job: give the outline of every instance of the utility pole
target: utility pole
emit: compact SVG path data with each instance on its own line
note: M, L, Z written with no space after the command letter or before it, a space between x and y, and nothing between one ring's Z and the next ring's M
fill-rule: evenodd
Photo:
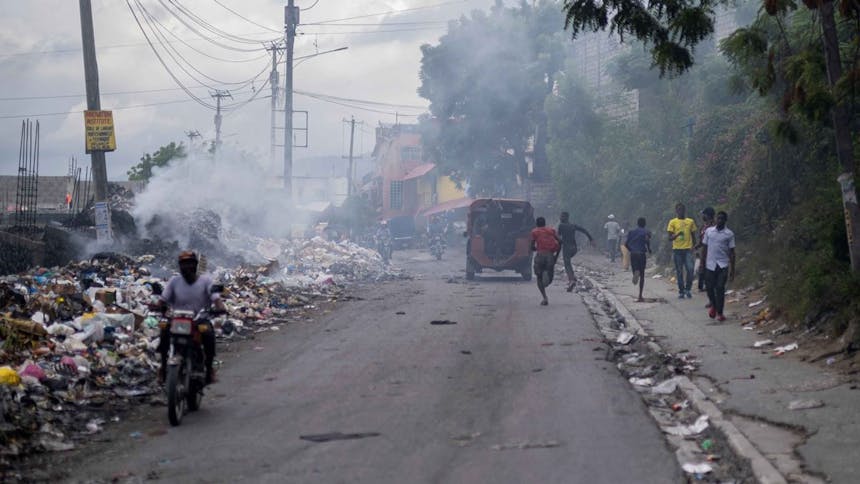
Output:
M87 109L91 111L101 110L100 103L99 81L94 36L91 0L79 0L79 4L82 38L83 55L85 74L87 105ZM105 151L93 150L91 154L92 175L95 188L94 192L96 201L106 201L108 194Z
M355 193L355 156L354 152L355 144L355 116L354 116L348 121L344 118L343 123L349 123L349 172L347 175L349 186L347 189L347 196L353 196ZM357 124L364 124L363 120L362 122Z
M265 48L272 52L272 69L270 73L270 83L272 95L271 100L270 129L270 164L272 170L275 167L276 145L276 113L278 109L279 76L278 67L278 59L277 55L283 48L273 42L270 47Z
M214 118L216 132L215 143L215 152L220 148L221 140L221 124L222 120L221 111L221 99L227 97L232 99L232 95L228 91L216 90L211 96L216 99L216 114Z
M296 29L300 21L300 10L295 4L295 0L289 0L285 10L286 67L285 84L285 118L284 165L283 169L284 185L287 201L292 202L293 189L292 184L292 170L293 160L292 156L293 140L293 79L294 45Z

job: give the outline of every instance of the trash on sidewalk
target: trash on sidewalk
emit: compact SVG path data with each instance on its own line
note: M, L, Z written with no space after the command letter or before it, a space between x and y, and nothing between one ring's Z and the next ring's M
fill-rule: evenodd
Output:
M679 403L675 403L671 405L671 409L676 412L689 408L689 401L687 400L683 400L685 401Z
M457 324L457 322L449 320L434 320L429 324L434 325L453 325Z
M790 344L778 347L774 349L775 354L778 356L782 355L788 352L795 350L799 348L799 346L796 342Z
M682 465L684 471L690 474L705 474L710 473L713 469L711 465L706 463L686 463Z
M791 332L791 330L787 324L784 324L779 327L771 331L772 336L777 336Z
M683 436L687 436L696 435L704 431L709 427L708 416L706 415L700 415L692 425L683 425L667 427L662 430L670 435Z
M755 348L761 348L765 346L772 345L774 341L768 339L764 340L756 341L753 346Z
M809 400L795 400L790 402L788 406L789 410L804 410L824 407L826 405L823 401L815 399Z
M654 384L654 380L651 378L641 378L631 377L628 381L632 384L638 386L649 387Z
M756 307L764 303L766 299L762 299L757 301L749 303L748 306L750 308Z
M635 337L635 335L626 331L622 331L618 336L616 340L616 342L620 344L625 345L629 344Z
M666 395L671 394L675 392L678 386L679 382L679 378L672 378L662 382L651 389L652 393L657 394L662 394Z

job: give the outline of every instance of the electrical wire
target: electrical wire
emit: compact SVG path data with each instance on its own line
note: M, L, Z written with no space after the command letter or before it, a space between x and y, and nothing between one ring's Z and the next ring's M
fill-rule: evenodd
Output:
M148 15L153 22L159 26L162 31L166 32L179 42L194 51L208 58L219 61L233 63L243 63L256 61L268 56L268 52L261 55L250 59L243 59L239 60L233 59L227 59L211 55L194 47L180 37L170 29L167 27L153 15ZM169 44L173 42L165 40L165 42Z
M231 34L223 30L208 22L204 19L187 8L180 4L178 0L166 0L178 11L205 29L211 32L238 43L253 44L257 44L261 42L259 40L246 38ZM176 16L176 13L165 4L163 0L158 1L169 10L172 15Z
M240 14L234 10L225 5L218 0L212 0L217 4L226 10L232 13L243 20L257 26L272 32L282 34L283 30L274 29L265 25L260 24Z
M194 71L205 78L217 84L232 86L236 89L252 84L257 79L268 69L265 67L255 76L248 80L236 82L228 82L211 77L197 68L181 54L178 50L171 46L166 45L161 41L166 39L164 36L151 22L147 21L146 17L152 17L139 0L134 0L138 7L143 12L145 20L156 37L156 39L165 51L183 72L196 82L213 90L218 89L198 79L187 70L176 58L177 56ZM171 54L171 49L176 55Z
M0 114L0 119L22 118L33 117L43 117L64 115L73 114L83 114L86 110L78 110L76 111L53 112L45 113L17 114ZM185 99L181 100L177 100L142 104L116 107L108 110L112 111L116 111L149 107L174 104L186 103L196 101L193 99Z
M232 46L218 42L213 38L206 35L201 32L181 16L172 11L169 6L166 5L163 0L158 0L164 9L174 17L187 28L202 38L205 39L214 44L225 49L241 52L257 52L265 49L264 47L251 49L249 48L243 48ZM224 38L222 35L215 33L216 37ZM258 41L258 43L272 42L273 40L268 41Z
M312 9L318 4L320 0L316 0L311 6L304 8L299 9L302 11L307 11Z
M397 112L385 111L351 104L333 100L328 98L301 92L294 91L294 93L321 101L359 110L395 116L408 117L417 117L421 114L406 114Z
M346 102L379 106L385 107L427 110L426 106L402 104L380 102L378 101L373 101L350 98L340 97L336 96L299 90L294 90L295 93L303 95L314 96Z
M131 4L131 0L126 0L127 5L135 20L141 32L155 55L163 67L178 86L190 97L196 102L202 106L213 110L217 108L204 100L199 98L190 91L176 76L170 69L153 44L145 30Z
M301 35L318 35L323 36L344 35L367 34L380 34L400 32L412 32L438 30L445 27L441 25L437 27L415 28L396 29L376 30L357 31L323 32L314 32L302 31Z
M302 24L305 25L319 25L351 20L381 16L393 14L413 11L430 9L445 5L466 3L471 0L452 0L431 5L395 10L391 10L372 14L368 14L338 19L331 19L317 22Z

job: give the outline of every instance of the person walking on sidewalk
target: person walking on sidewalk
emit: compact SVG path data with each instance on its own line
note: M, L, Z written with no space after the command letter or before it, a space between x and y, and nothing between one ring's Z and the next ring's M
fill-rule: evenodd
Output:
M710 318L715 318L719 321L725 321L724 310L726 285L727 281L733 281L735 273L735 234L725 226L728 217L725 211L719 211L716 216L716 225L705 230L703 243L706 266L706 284L709 301L711 305L708 312Z
M561 246L561 242L554 229L550 227L546 227L546 222L544 217L538 217L536 220L536 226L531 233L531 248L536 252L533 263L538 288L542 296L542 300L540 304L544 306L548 305L548 299L546 293L546 288L552 283L554 276L554 269Z
M621 230L621 226L614 220L615 216L611 214L607 216L608 221L605 223L604 228L607 233L607 246L608 256L611 262L614 262L618 252L619 244L619 237Z
M628 233L625 245L630 254L630 262L633 274L633 285L639 284L639 296L636 302L644 302L643 296L644 282L644 273L646 265L646 250L650 255L651 251L650 243L651 237L651 231L646 229L646 220L643 216L637 219L637 228Z
M570 222L570 217L568 212L562 212L560 216L560 221L557 231L561 241L563 262L566 274L568 279L567 292L571 292L576 284L576 277L571 263L572 258L578 251L578 249L575 235L577 231L585 234L588 238L590 244L594 245L593 239L589 232L580 226Z
M694 220L686 217L684 203L678 203L675 208L677 217L670 220L667 229L673 250L673 258L679 292L678 299L692 298L691 292L694 269L693 248L695 244L695 236L697 228Z
M710 227L714 225L715 210L711 207L707 207L701 211L702 219L702 226L699 231L699 242L695 248L698 252L698 265L697 269L698 281L698 288L699 292L703 292L706 290L705 285L705 257L703 247L704 232ZM706 307L710 308L710 302Z

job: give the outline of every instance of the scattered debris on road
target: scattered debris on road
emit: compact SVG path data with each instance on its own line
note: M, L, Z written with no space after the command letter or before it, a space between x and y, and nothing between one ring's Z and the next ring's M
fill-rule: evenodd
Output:
M434 320L429 324L434 325L454 325L458 323L456 321L446 320Z
M318 443L342 440L352 440L361 439L380 436L381 434L377 432L346 433L337 432L331 432L331 433L300 435L300 439Z
M790 402L788 406L789 410L803 410L819 408L826 406L823 401L815 399L810 400L797 400Z

